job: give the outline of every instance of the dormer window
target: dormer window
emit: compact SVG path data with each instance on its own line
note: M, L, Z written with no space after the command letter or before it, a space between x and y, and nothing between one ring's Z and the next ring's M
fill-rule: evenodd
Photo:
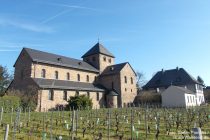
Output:
M95 61L96 60L95 57L92 57L92 61Z
M55 71L55 79L58 79L58 71Z
M61 57L58 57L57 60L58 62L62 62L62 61Z
M46 70L44 69L42 69L41 73L41 77L44 78L46 78Z

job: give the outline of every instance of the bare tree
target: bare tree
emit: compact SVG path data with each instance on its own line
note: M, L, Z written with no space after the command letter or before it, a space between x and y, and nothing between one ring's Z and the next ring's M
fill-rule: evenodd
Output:
M12 79L12 78L9 73L6 67L4 67L0 65L0 95L3 96L5 91L9 85Z
M136 85L137 83L138 93L140 92L141 89L142 91L142 86L145 85L146 82L144 73L142 72L137 71L136 73L137 77L137 81Z

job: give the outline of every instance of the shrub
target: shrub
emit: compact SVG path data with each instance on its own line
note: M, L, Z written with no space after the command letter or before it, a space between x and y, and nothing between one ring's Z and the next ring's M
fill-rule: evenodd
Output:
M4 112L11 112L11 108L15 109L14 110L19 107L20 107L21 99L19 97L15 96L10 96L6 95L2 97L0 97L0 106L2 106L4 110Z
M28 108L29 106L30 108L30 110L33 111L36 109L37 105L37 100L38 96L37 95L37 91L38 91L36 87L30 86L25 90L24 91L14 90L7 91L7 95L19 97L20 99L20 107L24 110Z
M154 104L159 103L157 104L161 103L161 94L160 93L156 93L152 91L143 91L142 93L137 95L134 102L137 103L147 103L151 104L156 103Z
M68 100L68 105L66 106L66 110L69 110L70 108L73 109L83 109L92 108L92 100L88 97L84 95L79 95L81 96L76 96L70 97L70 100Z

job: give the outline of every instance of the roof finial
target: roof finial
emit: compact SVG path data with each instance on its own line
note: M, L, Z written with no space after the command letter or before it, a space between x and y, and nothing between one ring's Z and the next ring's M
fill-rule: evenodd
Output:
M98 42L99 44L100 39L98 36Z

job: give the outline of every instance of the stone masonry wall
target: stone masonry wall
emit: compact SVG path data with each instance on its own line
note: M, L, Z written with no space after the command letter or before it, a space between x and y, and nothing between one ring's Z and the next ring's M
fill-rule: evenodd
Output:
M50 109L55 109L57 105L67 105L67 101L70 97L70 96L74 96L76 95L76 91L67 91L67 96L67 100L63 99L64 91L62 90L53 90L54 94L54 98L53 100L49 100L49 90L40 90L39 93L38 104L36 112L37 111L48 111ZM93 108L99 108L103 106L104 104L104 93L102 92L98 92L99 94L99 101L97 101L97 94L96 92L92 92L90 91L89 93L90 97L92 100L93 104ZM86 95L87 97L87 91L79 91L79 95Z
M136 79L136 78L135 74L129 64L126 64L124 68L123 68L120 73L121 79L120 77L121 81L121 92L122 106L126 106L129 103L133 103L134 100L137 94ZM127 78L127 83L125 83L125 75ZM131 82L131 76L133 79L133 85Z

